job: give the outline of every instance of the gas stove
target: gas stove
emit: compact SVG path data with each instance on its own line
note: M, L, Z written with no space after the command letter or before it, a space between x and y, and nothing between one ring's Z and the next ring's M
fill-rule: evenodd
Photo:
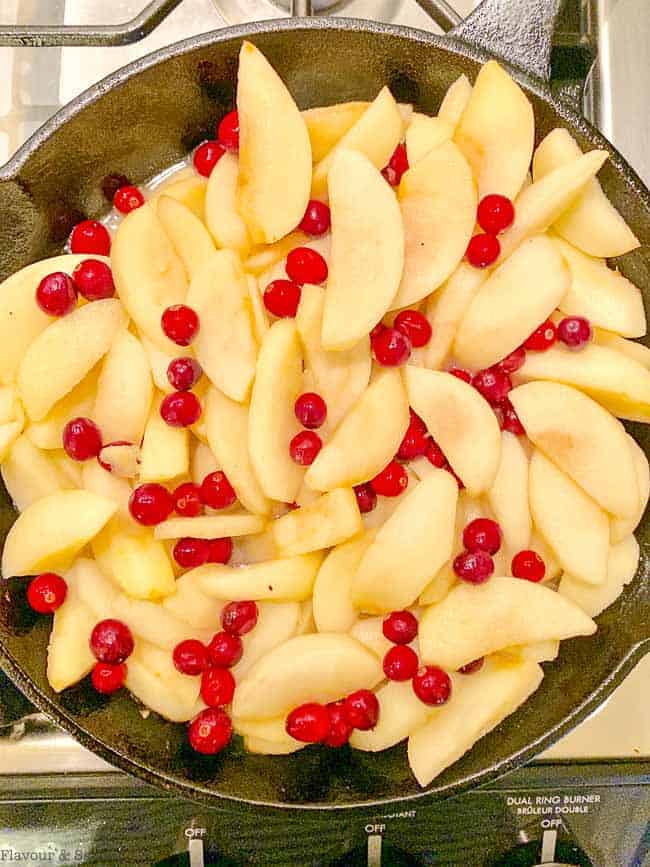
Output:
M650 707L646 698L650 684L650 660L646 657L602 709L529 766L506 775L500 782L440 804L412 803L384 814L365 811L293 813L208 809L141 784L92 755L31 707L0 674L0 862L137 865L143 864L234 865L374 865L439 865L475 867L522 867L545 864L608 867L650 867ZM246 21L286 16L292 0L144 0L4 0L0 5L0 46L0 69L0 163L61 106L107 73L144 54L187 36ZM555 39L552 84L590 116L650 185L650 115L648 111L650 18L646 0L566 0ZM293 0L304 11L310 4L314 13L369 18L437 32L474 8L476 0L451 0L450 8L435 0ZM38 46L35 27L93 27L109 47L101 50L75 46L79 31L67 30L54 35L59 47ZM135 19L149 35L133 44L125 44L125 22ZM154 6L159 12L149 26L145 20Z

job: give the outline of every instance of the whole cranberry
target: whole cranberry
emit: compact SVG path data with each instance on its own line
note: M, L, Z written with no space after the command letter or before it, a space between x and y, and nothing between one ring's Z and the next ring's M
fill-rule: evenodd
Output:
M70 238L70 246L72 254L91 254L108 256L111 248L111 240L110 235L106 227L97 221L93 220L84 220L76 225L73 229Z
M218 470L205 476L202 482L200 490L201 499L204 505L217 510L223 509L228 507L235 503L237 496L232 486L223 471Z
M185 537L177 540L173 549L173 557L180 567L188 569L196 568L207 563L210 551L210 546L208 540L190 537Z
M298 227L307 234L316 237L324 235L329 230L331 223L331 218L330 209L328 205L318 200L310 200L304 215Z
M218 141L208 140L199 145L196 149L193 156L193 163L196 170L202 177L209 177L212 171L225 152L223 147Z
M300 395L295 402L294 410L296 418L305 428L312 429L316 429L322 426L326 419L327 413L327 406L323 398L318 394L311 392L307 392Z
M557 331L554 323L550 320L546 320L524 341L523 346L525 350L540 351L544 351L554 344L557 339Z
M401 681L411 680L418 670L419 663L417 655L413 649L407 646L401 645L396 645L387 651L383 660L383 670L388 680Z
M36 301L41 310L51 316L61 317L67 315L77 306L77 288L72 278L63 272L54 272L44 277L37 286L36 293Z
M30 606L34 611L44 614L54 613L63 603L67 595L67 584L62 577L54 573L46 572L37 576L30 582L27 592L27 599Z
M201 682L200 693L203 700L209 707L221 707L230 704L233 698L235 690L235 680L232 674L228 669L220 668L208 668L202 673Z
M361 730L368 730L374 728L379 718L380 709L378 700L376 696L372 691L365 689L361 689L347 696L345 700L345 711L348 722L354 728Z
M471 238L466 251L466 258L472 266L479 268L484 268L493 264L499 257L501 250L500 243L497 237L491 234L477 234Z
M432 328L430 323L424 314L416 310L403 310L396 317L394 323L394 327L406 335L409 339L413 347L420 348L424 346L430 341L432 334Z
M480 551L484 551L491 555L497 553L501 546L502 536L500 527L497 522L487 518L476 518L465 526L463 533L463 543L466 549L471 552Z
M225 632L233 635L240 636L248 633L256 626L258 618L258 607L255 601L235 601L226 605L221 612L221 624Z
M485 232L494 235L501 233L513 223L515 215L515 211L514 206L511 200L505 196L497 194L490 194L483 197L479 203L477 210L477 222Z
M191 357L179 357L172 360L169 364L167 370L167 378L171 386L178 391L188 391L198 382L202 375L203 371L201 366L197 360Z
M124 685L127 674L127 667L124 663L116 664L111 664L103 662L97 662L93 668L91 674L91 681L93 686L96 691L102 694L111 694L119 690Z
M295 463L301 466L309 466L314 462L322 447L322 439L313 431L304 430L300 432L293 437L289 445L290 456Z
M202 642L196 639L188 639L181 642L175 646L172 657L176 669L183 674L191 676L195 676L200 674L207 669L209 664L207 648Z
M310 702L301 705L290 712L286 721L286 731L289 736L302 742L309 743L323 742L327 737L330 730L330 715L328 709L324 705L314 702Z
M187 346L192 342L199 330L199 318L195 311L189 306L181 304L177 304L166 308L163 313L161 319L161 326L164 333L168 338L178 345Z
M115 208L123 214L127 214L143 205L145 201L143 194L137 187L130 185L121 187L117 190L114 196L113 201Z
M129 510L131 515L136 521L145 526L154 526L166 520L174 509L174 501L168 490L162 485L158 483L146 483L135 488L129 500Z
M84 461L98 456L102 448L102 439L100 430L90 418L79 417L71 420L64 426L62 437L63 448L69 457L77 461Z
M502 416L501 426L503 430L507 431L517 436L521 436L525 434L525 430L510 400L506 399L500 405Z
M300 302L301 294L301 287L291 280L277 279L268 284L264 292L263 299L265 306L270 313L279 318L291 318L295 317Z
M297 247L290 251L287 257L285 268L288 278L300 286L306 283L315 284L320 284L326 281L328 276L328 268L327 263L323 256L315 250L308 247Z
M477 372L472 379L472 386L492 405L498 405L505 399L512 388L512 382L508 374L496 367L491 367Z
M347 743L352 732L352 727L349 723L345 711L344 701L343 700L331 703L326 706L329 716L329 730L324 742L328 746L334 748L338 748L343 746Z
M227 564L232 556L233 544L231 537L224 538L216 538L209 541L209 548L208 563L212 563Z
M240 637L223 631L214 635L208 647L208 653L210 661L214 667L221 668L229 668L235 665L241 658L243 651L243 645Z
M447 459L437 443L432 438L428 438L427 447L425 454L428 461L434 466L438 468L445 468L447 464Z
M201 403L195 394L190 391L178 391L167 395L163 399L160 405L160 415L167 424L172 427L186 428L197 422L201 416L202 410Z
M492 575L494 571L494 563L491 556L487 552L479 550L474 552L466 551L458 555L453 562L453 569L456 575L462 580L474 584L481 584L488 580Z
M426 453L429 447L430 438L424 433L417 428L413 429L410 425L403 438L397 453L397 457L401 460L407 461L413 459Z
M383 327L375 336L371 338L371 345L375 358L380 365L385 366L398 366L404 364L409 358L411 354L411 343L409 337L396 328Z
M526 352L524 347L520 346L498 362L496 366L503 372L507 374L512 374L519 370L525 362L526 358Z
M226 747L232 736L232 723L229 716L220 708L207 708L199 713L191 723L188 730L188 737L190 745L196 752L206 755L214 755Z
M404 143L399 143L396 147L387 165L382 170L382 174L386 181L392 186L398 186L404 173L408 170L409 165L406 147Z
M372 479L370 483L376 494L391 497L399 496L408 487L408 475L406 469L400 464L397 461L393 460L376 476Z
M73 273L73 279L81 295L89 301L101 300L113 297L116 291L111 268L108 264L98 259L88 258L81 262L75 269Z
M239 119L237 110L233 110L225 115L220 122L217 129L217 138L222 147L233 152L238 152L239 148Z
M99 661L116 665L124 662L131 654L134 648L134 642L132 634L128 626L120 620L110 618L98 622L93 629L90 636L90 648L93 654Z
M449 700L452 690L452 684L449 675L441 668L434 666L427 666L418 670L412 681L413 690L416 696L424 703L431 706L438 706L444 704Z
M544 578L546 571L544 560L534 550L522 550L515 555L511 564L511 570L514 577L537 583Z
M364 483L354 487L354 490L360 512L363 514L373 511L377 504L377 495L369 483Z
M401 610L399 611L394 611L383 620L382 629L384 636L390 641L399 645L405 645L413 641L418 632L418 622L415 616L407 610Z
M561 320L557 328L557 333L558 339L564 343L569 349L576 350L583 349L591 340L593 336L593 332L589 320L584 317L578 316L571 316Z
M176 512L183 517L195 517L201 514L203 505L201 498L200 487L193 483L187 482L181 484L174 490L172 495Z

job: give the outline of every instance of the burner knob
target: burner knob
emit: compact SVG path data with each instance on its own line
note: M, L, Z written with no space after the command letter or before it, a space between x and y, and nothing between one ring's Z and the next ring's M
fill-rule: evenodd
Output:
M329 867L370 867L424 867L425 863L422 859L394 846L378 836L369 838L368 844L357 848L331 863Z
M489 861L490 867L593 867L592 861L574 842L561 840L556 843L552 861L544 860L543 849L543 840L534 840L525 844L519 845L510 850L506 853Z

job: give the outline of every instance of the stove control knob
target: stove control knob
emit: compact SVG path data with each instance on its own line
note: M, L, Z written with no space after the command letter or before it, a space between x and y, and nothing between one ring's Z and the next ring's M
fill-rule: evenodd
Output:
M370 835L367 845L359 847L330 863L330 867L423 867L425 862L419 858L387 842L379 835Z

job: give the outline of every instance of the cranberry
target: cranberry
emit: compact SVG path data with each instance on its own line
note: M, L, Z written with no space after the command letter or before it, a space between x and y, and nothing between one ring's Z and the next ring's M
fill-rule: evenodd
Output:
M399 459L407 461L413 459L426 453L429 446L430 441L426 434L416 428L409 426L404 436L397 453Z
M328 273L327 263L321 254L309 247L296 247L288 254L285 267L288 278L297 284L302 285L306 283L315 284L321 284L327 279Z
M408 337L413 347L419 348L425 346L431 338L432 334L432 328L427 318L423 314L416 310L403 310L396 317L394 323L394 327Z
M135 488L129 499L129 510L132 517L138 522L146 526L156 525L167 519L174 509L174 501L168 490L162 485L158 483L146 483Z
M371 341L386 329L386 326L380 321L373 327L369 334Z
M117 190L114 196L113 201L115 208L123 214L127 214L143 205L145 201L143 194L136 186L129 185L121 187Z
M496 194L491 194L483 197L479 203L477 210L477 222L485 232L492 235L496 235L508 228L514 222L515 210L512 201L508 198L502 195Z
M464 551L455 558L453 562L453 569L456 575L461 579L469 583L476 584L481 584L488 580L492 575L494 571L494 563L489 553L479 550L474 552L468 551Z
M84 461L98 456L102 448L102 440L100 430L90 418L79 417L69 421L64 427L62 437L63 447L67 455L75 461Z
M521 550L513 558L511 565L511 570L514 577L534 582L539 582L544 578L546 570L544 560L534 550Z
M471 238L467 248L466 255L467 259L472 266L479 268L484 268L489 266L497 260L500 254L500 242L496 236L489 234L477 234Z
M468 384L471 383L472 378L472 374L468 371L457 367L452 367L447 371L452 375Z
M325 402L321 396L315 393L307 392L299 396L295 403L294 410L296 418L305 428L314 429L321 427L326 420L327 412L327 407Z
M207 563L212 563L227 564L232 556L233 544L231 537L226 537L209 540L210 549Z
M134 648L134 642L132 634L128 626L120 620L114 619L106 619L97 623L91 633L89 642L92 653L99 661L116 665L125 661L131 654Z
M196 752L206 755L214 755L226 747L232 736L232 723L229 716L220 708L207 708L199 713L191 723L188 730L188 737L190 745Z
M459 490L464 490L465 486L462 480L447 461L443 468L454 478L457 483Z
M411 679L417 672L419 665L418 657L414 650L407 646L401 645L396 645L388 650L383 659L383 670L386 676L389 680L400 681L405 681Z
M73 273L73 279L81 295L89 301L95 301L113 297L115 293L115 286L111 269L108 264L96 259L90 258L81 262L75 269Z
M208 561L209 553L210 549L208 540L190 537L184 537L176 541L173 550L173 555L174 559L182 568L191 569L196 568L204 564Z
M55 573L47 572L39 575L30 582L27 592L27 600L33 610L42 614L52 613L62 605L67 595L67 585L64 579Z
M307 234L313 236L321 236L329 230L331 223L331 218L330 209L328 205L318 200L310 200L304 215L298 227Z
M203 504L217 510L223 509L232 505L237 500L237 495L223 471L218 470L205 476L201 484L200 493Z
M201 366L197 360L191 357L179 357L172 360L169 364L167 370L167 378L171 386L178 391L188 391L198 382L201 377L203 372Z
M502 429L507 431L517 436L521 436L525 434L525 430L510 400L506 399L501 403L500 407L502 415L502 421L501 425Z
M164 397L160 406L160 415L167 424L172 427L188 427L197 422L201 415L202 409L200 401L194 393L189 391L177 391Z
M330 730L330 715L327 707L318 703L310 702L301 705L290 712L286 720L286 731L289 736L302 742L310 743L323 742L327 737Z
M492 367L483 370L479 370L472 378L472 385L491 405L498 405L505 399L512 388L512 382L508 374L496 367Z
M409 165L406 147L404 143L399 143L396 147L388 163L382 171L382 175L391 186L398 186L403 175L408 170Z
M295 317L301 297L301 289L296 283L290 280L278 279L269 283L264 292L263 298L265 306L270 313L279 318L291 318Z
M174 508L177 513L184 517L195 517L201 514L203 504L201 498L200 487L193 483L187 482L179 485L173 492Z
M289 445L290 456L295 463L302 466L309 466L314 462L322 447L322 440L314 431L301 431L293 437Z
M411 408L409 408L409 428L413 430L417 430L423 433L427 433L427 427L425 423L419 415Z
M219 142L212 140L208 140L199 145L195 151L193 157L193 163L196 170L199 174L205 177L209 177L212 171L225 152L225 150Z
M467 675L471 674L476 672L482 668L484 664L484 657L480 657L466 664L458 669L458 672Z
M497 363L496 367L503 372L507 374L512 374L519 370L525 362L526 358L526 352L523 346L521 346L514 350L507 356Z
M209 668L202 673L200 692L203 701L210 707L220 707L231 703L234 695L235 687L235 679L232 674L228 669L220 668Z
M589 320L584 317L578 316L573 316L562 319L557 328L557 333L558 339L564 343L567 347L573 350L578 350L582 349L591 341L593 334L592 328Z
M329 717L329 730L324 742L328 747L337 748L344 746L348 741L353 729L348 720L345 711L345 704L343 700L331 703L326 706Z
M168 338L178 345L185 346L189 345L195 337L199 329L199 318L195 311L191 308L182 304L178 304L169 307L164 310L161 319L161 326L163 331Z
M220 122L217 129L217 135L220 145L227 150L237 152L239 149L239 119L237 110L233 110L224 116Z
M411 343L409 338L398 329L385 327L371 339L371 346L377 362L383 366L398 366L406 362L409 358L411 354Z
M222 611L221 616L221 620L222 628L229 634L240 636L248 633L256 626L258 619L258 608L255 601L235 601L226 605Z
M434 466L438 468L444 468L447 464L446 458L439 446L432 438L428 440L427 448L425 455L428 461Z
M72 254L91 254L108 256L111 248L111 240L110 235L106 227L97 221L93 220L84 220L76 225L73 229L70 238L70 246Z
M465 526L463 533L463 543L466 549L471 552L480 551L484 551L491 555L497 553L501 546L502 537L500 528L498 523L488 518L477 518Z
M364 483L354 487L354 491L359 509L362 514L373 511L377 503L377 496L370 483Z
M365 731L373 728L378 721L380 709L378 700L376 696L372 691L365 689L361 689L347 696L345 700L345 711L349 724L354 728Z
M382 630L385 637L390 641L399 645L405 645L410 643L416 637L418 630L418 622L414 615L407 610L402 610L393 612L384 619L382 626Z
M37 286L36 293L36 301L41 310L51 316L61 317L69 313L75 308L77 301L77 288L72 278L63 272L54 272L44 277Z
M241 658L243 651L243 645L240 637L223 631L214 635L208 647L208 653L212 665L218 668L229 668L235 665Z
M207 669L209 664L207 648L202 642L196 639L187 639L176 645L173 651L173 662L177 670L183 674L191 676L195 676L200 674Z
M372 479L370 483L376 494L384 496L393 497L400 495L408 486L408 475L406 469L400 464L396 460L392 460L379 474Z
M525 350L541 351L545 351L557 341L557 331L554 323L550 320L546 320L524 341L523 346Z
M445 704L450 698L452 690L452 684L449 675L441 668L434 666L425 666L417 671L412 681L413 690L416 696L425 704L432 706L437 706Z
M91 681L93 686L96 691L102 694L111 694L119 690L124 685L127 674L127 667L124 663L118 664L112 664L101 662L97 662L93 668L91 675Z
M120 187L129 186L131 183L129 179L126 175L119 173L111 173L104 177L101 183L101 188L106 200L112 203L115 194Z

